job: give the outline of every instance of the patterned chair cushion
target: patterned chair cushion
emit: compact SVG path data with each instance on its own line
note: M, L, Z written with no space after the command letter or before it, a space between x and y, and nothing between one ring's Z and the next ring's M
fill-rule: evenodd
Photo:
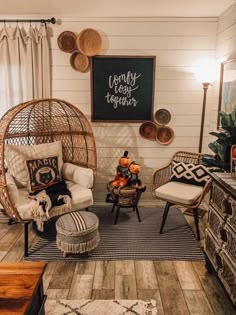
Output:
M172 174L170 180L184 183L192 185L203 186L204 186L209 179L210 177L208 170L202 165L198 164L196 165L191 163L187 164L183 162L174 162L173 160L172 170Z
M84 211L73 211L75 212L68 213L59 217L56 224L57 229L61 233L69 236L74 235L72 236L77 236L86 234L90 231L92 231L98 227L98 219L96 215L90 212Z

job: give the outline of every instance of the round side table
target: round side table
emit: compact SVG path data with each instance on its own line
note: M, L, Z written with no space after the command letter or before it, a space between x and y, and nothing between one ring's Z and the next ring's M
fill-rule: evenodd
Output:
M139 222L141 222L141 220L138 208L138 203L140 199L142 192L146 191L146 187L143 183L142 186L137 188L129 186L127 186L120 188L115 188L111 185L112 181L110 181L107 185L108 194L107 201L113 203L112 211L113 213L116 208L116 212L114 224L117 224L118 218L119 218L120 208L133 208L133 211L137 211L136 212Z

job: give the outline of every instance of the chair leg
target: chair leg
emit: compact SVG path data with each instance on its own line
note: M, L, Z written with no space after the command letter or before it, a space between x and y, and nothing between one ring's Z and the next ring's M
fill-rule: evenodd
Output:
M167 202L164 210L162 221L160 230L160 234L162 234L164 226L166 221L170 206L171 206L171 203Z
M8 222L8 225L11 225L19 223L20 222L13 220L11 217Z
M141 220L139 212L137 205L135 207L136 212L139 222L141 222Z
M117 224L118 218L119 216L120 206L117 206L116 215L115 219L114 224Z
M112 207L111 213L112 212L113 213L116 206L116 203L114 203Z
M24 257L28 257L28 228L29 222L25 223L24 224Z
M197 238L200 242L200 237L199 224L198 209L199 208L194 208L193 211L195 224L196 230Z

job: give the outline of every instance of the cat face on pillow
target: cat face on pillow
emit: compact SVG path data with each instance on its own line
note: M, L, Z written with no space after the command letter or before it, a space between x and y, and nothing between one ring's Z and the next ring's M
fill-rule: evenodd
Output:
M30 185L29 190L33 192L33 191L40 190L47 188L49 186L59 182L60 180L58 165L58 161L57 156L53 156L53 157L44 158L40 159L28 160L26 161L29 175L30 183Z

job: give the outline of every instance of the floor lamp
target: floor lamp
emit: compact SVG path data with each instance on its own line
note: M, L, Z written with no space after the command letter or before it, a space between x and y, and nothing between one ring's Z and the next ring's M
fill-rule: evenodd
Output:
M215 61L211 60L202 60L201 63L196 70L195 74L197 81L201 83L203 88L204 93L203 96L202 110L201 115L201 121L200 130L199 145L198 152L202 154L202 148L204 131L205 119L206 105L207 91L210 84L215 80L216 74L216 68Z
M205 114L206 105L206 101L207 91L210 84L211 83L204 82L202 83L204 92L203 99L202 109L201 120L200 133L199 144L199 148L198 152L201 153L202 151L203 134L204 130Z

